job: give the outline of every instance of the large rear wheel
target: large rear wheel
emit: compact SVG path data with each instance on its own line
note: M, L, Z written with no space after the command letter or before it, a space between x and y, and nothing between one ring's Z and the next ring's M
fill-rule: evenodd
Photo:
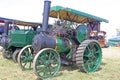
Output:
M59 54L53 49L49 48L45 48L45 49L40 50L35 57L33 61L33 68L35 73L38 77L43 79L50 78L56 75L56 74L59 70L60 69L60 65L61 63Z
M86 40L82 42L79 46L77 50L76 58L76 62L77 66L79 66L81 71L88 72L94 72L99 68L102 58L102 53L101 48L99 44L96 40Z
M18 64L21 66L22 70L27 70L32 69L33 55L33 50L31 45L29 45L25 46L25 47L21 49L20 53L18 55Z

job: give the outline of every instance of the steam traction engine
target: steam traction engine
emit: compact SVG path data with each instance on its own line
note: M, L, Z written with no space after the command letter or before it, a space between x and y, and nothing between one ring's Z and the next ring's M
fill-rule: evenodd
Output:
M3 57L8 59L12 58L14 62L17 62L17 57L19 52L24 46L32 44L32 40L35 34L36 34L36 30L38 26L42 26L41 25L40 23L29 22L18 20L6 18L0 17L0 25L2 22L3 26L4 27L0 27L0 34L1 32L0 37L0 45L2 48L1 52ZM23 27L24 27L24 29L19 29ZM18 27L19 26L21 27ZM26 27L28 28L25 28Z
M47 0L44 5L44 11L42 27L42 31L34 37L32 45L29 45L23 48L20 52L18 56L18 62L22 69L30 69L33 67L35 74L39 77L43 79L50 78L56 75L57 72L59 71L61 63L62 64L67 65L76 64L80 69L81 70L85 72L92 72L96 71L99 67L102 59L102 52L100 46L98 42L94 40L89 40L89 33L88 33L86 25L82 24L78 26L75 28L69 28L62 24L58 21L56 25L55 25L50 28L46 27L48 26L48 22L49 16L54 17L57 15L59 14L59 18L71 21L77 22L79 23L79 18L83 19L80 21L81 23L85 23L89 21L94 21L98 20L99 22L99 18L95 19L90 17L91 18L83 17L83 18L79 16L80 15L75 13L79 11L74 12L76 11L74 10L72 14L72 9L67 11L67 9L61 10L58 9L63 9L62 7L58 6L55 8L51 8L51 11L50 8L50 4L51 2ZM78 19L74 18L74 19L70 17L77 15ZM67 15L67 17L65 17L64 13L68 14ZM89 15L84 13L84 15ZM70 16L68 18L68 15L72 15ZM33 66L31 65L32 63L33 61ZM55 9L57 10L52 10ZM64 11L66 12L61 12ZM58 14L57 13L58 11Z

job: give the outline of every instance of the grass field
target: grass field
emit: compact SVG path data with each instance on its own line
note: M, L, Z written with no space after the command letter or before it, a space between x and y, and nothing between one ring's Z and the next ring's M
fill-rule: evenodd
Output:
M56 76L53 78L49 80L120 80L120 76L119 78L120 72L120 48L116 47L111 47L103 49L103 58L102 63L98 71L93 73L86 73L80 72L78 68L74 67L64 67L62 66L60 70ZM37 78L35 74L34 75L33 70L26 71L22 71L18 64L13 62L12 60L8 60L3 58L0 53L0 80L37 80Z

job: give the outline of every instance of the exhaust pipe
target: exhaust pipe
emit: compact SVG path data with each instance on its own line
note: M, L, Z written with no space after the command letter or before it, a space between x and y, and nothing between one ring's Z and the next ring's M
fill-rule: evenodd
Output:
M5 23L5 27L4 31L5 29L4 34L8 35L9 25L9 23L6 19Z
M42 27L42 31L45 32L46 32L46 31L48 27L49 15L51 3L51 1L47 0L45 0L44 3L44 7L43 16Z
M10 40L8 36L9 24L9 23L6 19L5 23L5 27L4 32L1 37L0 42L0 46L2 46L5 50L7 48L10 41Z

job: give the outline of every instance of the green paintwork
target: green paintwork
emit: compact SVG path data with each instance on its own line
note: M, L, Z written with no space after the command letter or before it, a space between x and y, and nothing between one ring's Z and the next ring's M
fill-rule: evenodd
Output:
M35 63L32 64L35 66L34 70L35 68L35 73L38 74L36 75L43 79L51 78L51 77L55 76L58 71L59 71L61 63L59 54L53 49L47 48L42 49L39 53L38 51L38 53L35 57L34 60L35 58Z
M73 9L65 7L59 6L53 6L52 8L51 6L50 12L50 16L53 17L57 18L59 13L59 19L62 19L74 22L83 23L94 21L104 22L108 23L109 21L105 19L99 17L86 13Z
M95 72L98 68L100 65L102 58L102 52L99 44L95 42L91 42L86 48L84 52L83 58L84 64L84 68L86 71L87 72Z
M86 25L79 25L76 29L76 37L79 42L80 43L85 40L88 39L88 35L89 37L88 32Z
M59 54L60 53L69 51L70 47L71 46L65 46L63 43L63 38L59 37L56 38L57 42L57 43L56 47L57 45L56 50ZM66 38L66 40L67 40L67 39ZM69 41L68 40L68 42L69 42Z
M24 46L32 44L32 40L34 36L36 33L35 31L31 30L11 30L13 31L9 31L11 32L9 33L11 41L9 45L8 44L8 48L13 47L11 46L16 47L24 47Z

